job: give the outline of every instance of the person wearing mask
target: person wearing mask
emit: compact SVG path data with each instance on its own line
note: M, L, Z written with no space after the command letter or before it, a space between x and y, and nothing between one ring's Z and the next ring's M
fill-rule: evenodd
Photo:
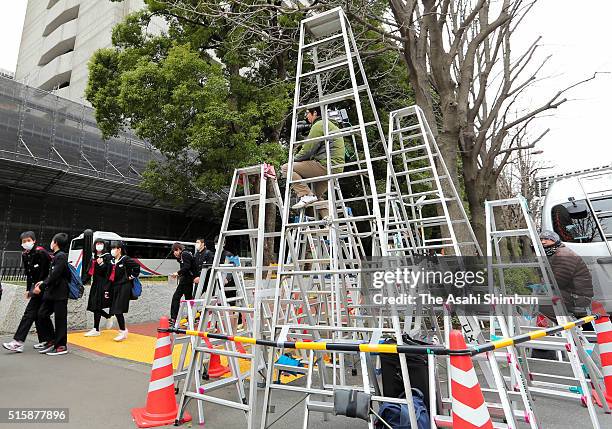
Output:
M38 325L42 331L42 337L54 339L38 352L53 356L67 354L67 306L69 290L70 273L67 256L64 250L69 242L67 233L58 233L53 237L50 247L53 253L49 274L45 280L37 282L32 292L33 294L42 296L42 302L38 314ZM55 326L51 323L50 314L54 315Z
M88 271L87 280L91 279L91 286L88 301L87 310L93 312L94 316L94 327L83 335L86 337L91 337L100 336L100 325L101 317L107 318L107 329L112 329L112 316L104 310L111 307L111 282L109 278L112 268L112 259L111 255L106 248L106 242L102 239L97 239L94 243L94 250Z
M122 242L118 241L112 241L110 245L111 251L111 269L109 279L112 284L111 302L109 314L116 317L119 327L119 333L113 340L118 342L126 340L128 336L128 331L126 327L125 315L129 310L129 304L132 297L132 293L133 279L139 276L140 272L140 267L137 262L125 254L125 250Z
M587 266L581 257L562 243L558 234L552 231L543 231L540 235L540 240L547 256L555 279L559 288L565 306L569 313L578 317L586 316L586 309L590 307L593 291L592 277ZM548 311L542 311L555 322L555 316L552 308Z
M205 239L199 237L196 241L196 252L194 256L194 266L195 264L194 275L196 276L194 279L194 295L195 297L195 292L200 281L200 275L204 266L208 266L213 263L214 255L211 251L207 248ZM206 286L208 279L208 271L207 274L204 286L204 290L206 290Z
M16 331L12 341L8 343L3 343L3 347L8 350L15 352L23 352L25 340L33 324L35 324L38 337L38 343L34 345L34 349L39 350L50 347L51 338L44 338L42 334L50 329L41 329L38 322L38 312L42 303L42 297L31 293L35 284L43 280L48 276L51 257L43 247L36 244L36 237L34 231L25 231L20 237L23 250L21 257L24 270L26 277L26 288L25 299L29 300L21 320Z
M325 140L304 143L295 155L293 165L292 180L299 180L327 175L327 153ZM291 209L298 210L322 199L327 190L327 180L313 182L314 194L307 183L294 183L292 187L299 200ZM330 141L329 147L331 166L341 166L332 168L332 173L338 173L344 171L341 165L345 163L345 146L344 139L340 136ZM324 124L322 120L320 107L314 107L307 110L306 121L312 125L306 140L325 136ZM328 120L328 134L338 132L339 128L332 122ZM287 178L288 170L288 164L284 164L281 169L283 178ZM322 217L327 216L327 209L320 209L319 211Z
M171 312L170 325L173 325L178 315L180 307L180 301L183 295L187 301L193 299L193 285L195 276L194 272L196 269L194 257L182 244L177 242L173 244L172 249L173 254L179 263L179 270L171 275L173 277L178 279L178 284L171 301Z

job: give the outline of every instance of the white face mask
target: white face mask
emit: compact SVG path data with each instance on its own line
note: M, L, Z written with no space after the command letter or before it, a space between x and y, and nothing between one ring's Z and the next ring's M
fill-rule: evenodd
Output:
M96 244L95 249L96 247L96 251L101 252L104 250L104 244Z
M111 251L111 255L114 257L116 257L118 253L118 250L116 249L112 249Z
M35 243L33 242L29 242L25 243L22 243L22 248L25 250L29 251L33 249Z

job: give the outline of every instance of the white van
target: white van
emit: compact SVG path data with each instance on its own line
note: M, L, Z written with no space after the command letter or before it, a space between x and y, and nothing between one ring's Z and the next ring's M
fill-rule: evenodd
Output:
M99 231L93 232L93 240L102 239L106 241L108 246L111 241L122 241L125 245L127 249L127 254L137 262L141 268L141 276L166 276L179 270L179 265L171 252L171 247L174 241L123 237L113 232ZM79 273L81 272L85 239L84 232L71 241L68 257L69 262L76 268ZM187 242L179 242L187 247L185 248L193 253L195 248L195 243Z
M554 231L558 234L565 245L583 258L589 267L593 277L594 291L594 299L601 301L609 312L612 309L612 169L601 172L573 176L556 180L549 184L542 210L542 229Z

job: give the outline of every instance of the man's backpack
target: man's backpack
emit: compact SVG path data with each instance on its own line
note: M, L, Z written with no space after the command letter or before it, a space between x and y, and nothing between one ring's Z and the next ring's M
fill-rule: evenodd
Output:
M80 276L76 269L72 264L68 263L69 273L70 274L68 283L69 289L69 299L78 299L82 297L84 292L84 287Z
M423 393L418 389L413 388L412 392L417 424L417 428L411 428L410 419L407 405L394 403L384 402L381 404L378 413L381 419L385 421L392 429L430 429L430 419L428 411L424 403ZM386 429L387 427L379 420L376 421L376 429Z

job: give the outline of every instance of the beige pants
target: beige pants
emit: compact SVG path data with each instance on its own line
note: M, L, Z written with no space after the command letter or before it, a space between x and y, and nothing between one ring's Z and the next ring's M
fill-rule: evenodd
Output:
M293 162L293 169L292 180L297 180L328 175L326 167L316 160L307 160L309 161ZM313 182L314 193L320 201L323 200L324 195L327 191L327 179L319 182ZM310 195L312 193L307 183L294 183L292 186L295 193L300 198L306 195ZM283 178L287 178L288 164L284 164L281 169ZM328 211L327 209L319 209L319 213L323 217L327 215Z

